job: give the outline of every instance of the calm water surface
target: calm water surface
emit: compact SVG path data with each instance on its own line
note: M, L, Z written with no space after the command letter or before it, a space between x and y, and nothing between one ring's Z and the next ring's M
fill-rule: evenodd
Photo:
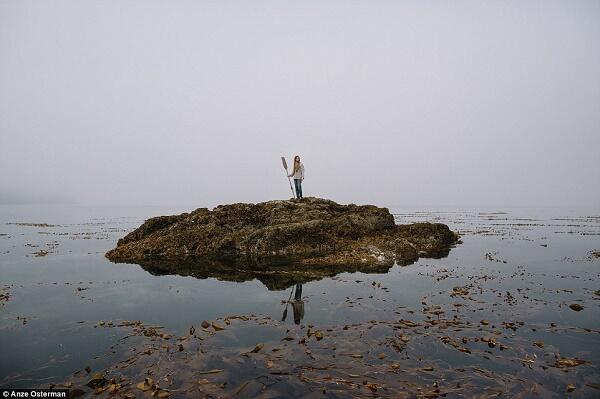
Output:
M386 273L343 273L302 285L303 313L300 307L288 306L286 321L281 322L286 302L295 287L271 291L259 279L237 282L219 278L200 279L188 276L154 275L137 265L110 263L103 254L115 246L117 239L138 226L148 217L183 212L187 209L62 206L0 206L0 287L5 298L0 305L0 387L44 386L69 380L75 371L89 367L95 371L108 368L123 357L123 351L114 347L128 332L121 329L97 328L100 321L142 320L145 325L159 325L176 336L187 334L192 325L233 315L254 315L270 318L288 329L316 326L340 326L371 321L418 320L428 319L422 308L435 304L449 306L446 317L451 318L453 312L477 325L482 319L497 323L519 320L529 327L512 334L512 345L524 345L519 357L536 355L547 360L542 366L552 365L551 354L586 360L586 364L569 370L576 389L570 394L582 397L598 397L600 346L600 261L591 251L600 249L600 215L592 211L577 209L451 209L423 212L413 209L392 209L398 223L425 221L445 223L461 234L463 242L442 259L422 259L409 266L394 266ZM227 348L251 347L258 342L280 341L276 330L248 327L222 339L221 344ZM419 353L419 357L442 358L454 367L466 366L484 361L471 354L449 351L439 343ZM453 306L452 288L470 285L481 305L465 309ZM545 379L541 373L532 376L550 393L561 396L568 381L555 376ZM485 366L497 372L519 370L524 365L504 366L498 362ZM559 334L548 330L550 323L563 328ZM571 311L570 304L582 304L583 311ZM544 341L544 349L530 344Z

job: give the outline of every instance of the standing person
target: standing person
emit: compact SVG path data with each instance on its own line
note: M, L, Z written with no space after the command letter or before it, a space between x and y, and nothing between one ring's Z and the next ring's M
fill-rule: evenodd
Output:
M302 191L302 182L304 179L304 167L300 159L299 155L294 156L294 161L292 173L287 176L289 177L293 177L294 181L296 194L296 198L303 198Z
M292 306L294 317L294 323L298 326L304 317L304 303L302 299L302 284L296 284L295 289L294 301L292 302Z

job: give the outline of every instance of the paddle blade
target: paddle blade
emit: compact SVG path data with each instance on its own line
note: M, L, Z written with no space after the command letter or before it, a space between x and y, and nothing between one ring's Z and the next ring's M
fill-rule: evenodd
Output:
M286 157L281 157L282 163L285 170L289 169L288 168L287 165L285 158Z

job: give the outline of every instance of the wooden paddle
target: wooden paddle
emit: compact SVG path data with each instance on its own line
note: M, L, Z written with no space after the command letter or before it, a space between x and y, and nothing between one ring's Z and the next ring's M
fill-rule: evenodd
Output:
M291 299L291 297L294 291L295 287L296 286L292 286L292 289L284 310L282 318L282 322L286 320L288 311L288 305Z
M288 173L288 169L285 157L282 156L281 158L284 169L290 185L291 193L292 191L292 196L295 197L294 189L292 187L291 181Z

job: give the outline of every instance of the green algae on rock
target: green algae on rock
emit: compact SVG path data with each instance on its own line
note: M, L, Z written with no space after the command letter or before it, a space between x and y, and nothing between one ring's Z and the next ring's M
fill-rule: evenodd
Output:
M369 205L344 205L328 200L310 197L301 199L271 201L255 204L240 203L228 205L221 205L211 210L200 208L192 212L179 215L153 217L118 241L117 247L106 253L106 257L114 262L167 265L171 262L188 260L208 261L245 268L252 266L279 263L283 260L306 265L333 265L392 266L394 262L402 264L413 263L419 256L438 257L447 255L450 247L458 241L458 236L445 225L437 223L418 223L406 225L396 225L388 209Z

